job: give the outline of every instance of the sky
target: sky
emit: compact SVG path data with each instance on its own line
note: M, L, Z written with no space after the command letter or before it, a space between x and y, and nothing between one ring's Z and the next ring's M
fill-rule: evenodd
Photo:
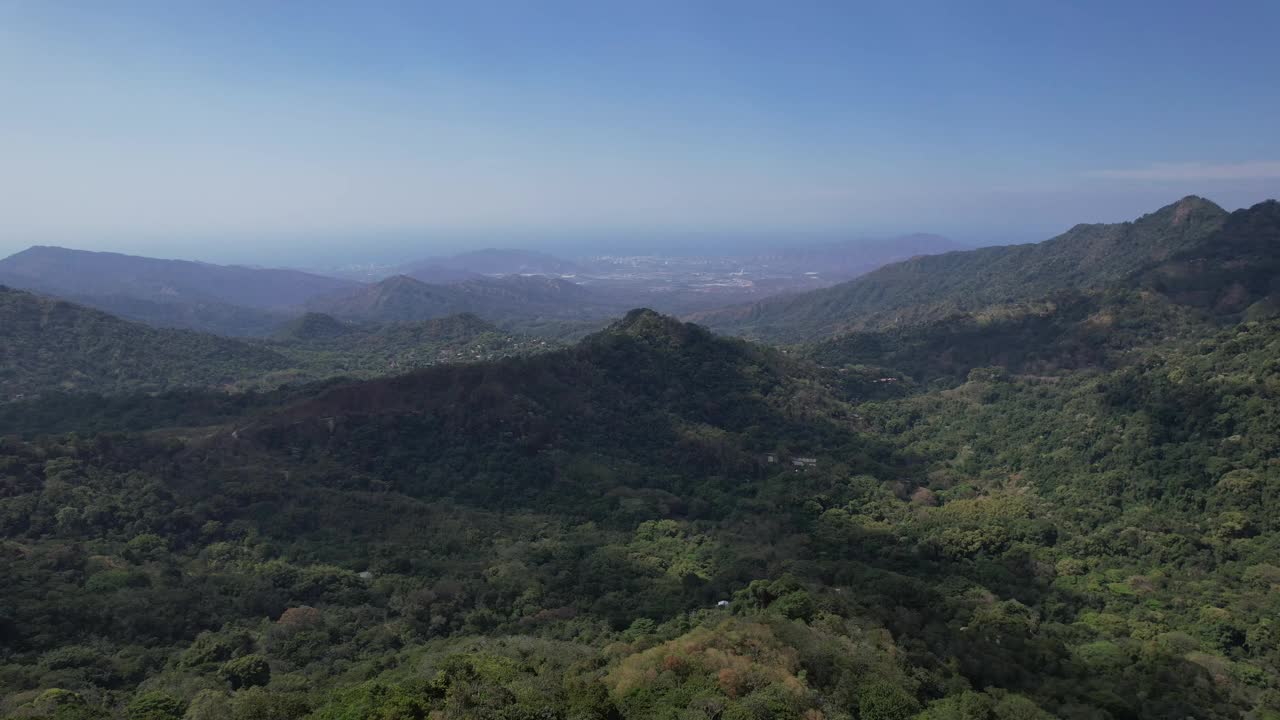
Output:
M1077 223L1127 220L1193 193L1232 209L1280 195L1279 2L768 2L734 1L418 2L0 0L0 256L38 243L216 261L305 265L399 259L479 246L536 247L560 252L659 249L712 252L823 239L934 232L978 244L1045 239Z

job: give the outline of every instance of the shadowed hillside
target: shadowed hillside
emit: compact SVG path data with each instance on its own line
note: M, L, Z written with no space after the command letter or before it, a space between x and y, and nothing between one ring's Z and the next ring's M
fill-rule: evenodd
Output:
M179 388L206 388L236 392L250 388L263 390L335 377L368 378L397 374L440 363L469 362L542 352L556 346L549 341L508 334L472 315L461 315L414 323L378 324L346 324L326 315L306 314L278 329L272 340L238 340L189 331L155 328L127 321L80 305L0 286L0 400L11 401L40 397L49 404L49 394L97 396L155 392Z
M155 329L126 321L92 309L0 286L0 398L9 399L24 395L38 395L52 391L112 393L165 390L170 388L231 384L248 377L289 367L291 361L276 352L242 342L188 331Z

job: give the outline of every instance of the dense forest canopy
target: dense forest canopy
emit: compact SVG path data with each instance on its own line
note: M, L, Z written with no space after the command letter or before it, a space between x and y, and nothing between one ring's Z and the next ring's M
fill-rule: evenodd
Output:
M1229 214L1194 197L1122 226L1084 226L1042 246L1003 250L1004 285L971 294L986 252L912 260L866 277L886 290L874 306L797 298L826 312L802 345L770 348L640 309L567 348L506 334L473 316L377 326L320 314L304 315L267 340L247 342L148 328L16 290L3 293L5 395L0 401L0 718L268 719L343 718L949 720L1280 717L1280 316L1275 312L1280 234L1276 202Z
M191 331L149 327L69 302L0 286L0 401L42 400L52 395L91 393L112 396L189 388L268 389L336 377L371 378L441 363L474 361L546 351L558 345L552 341L511 334L468 314L415 322L378 324L345 322L313 312L279 325L271 339L255 340L225 338Z

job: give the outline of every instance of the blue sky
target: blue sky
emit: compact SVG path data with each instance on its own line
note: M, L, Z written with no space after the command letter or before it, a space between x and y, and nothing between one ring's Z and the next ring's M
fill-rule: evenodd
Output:
M932 230L973 242L1043 239L1077 222L1125 220L1194 192L1232 208L1280 195L1279 2L1128 2L531 2L403 3L0 0L0 254L37 243L244 262L362 259L418 255L476 245L526 245L558 249L731 246Z

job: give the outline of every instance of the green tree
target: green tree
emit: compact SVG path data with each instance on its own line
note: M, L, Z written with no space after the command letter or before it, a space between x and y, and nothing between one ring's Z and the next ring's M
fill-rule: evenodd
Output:
M229 660L219 668L219 676L228 682L233 689L237 689L265 685L270 681L271 669L267 659L260 655L252 654Z
M126 717L130 720L179 720L183 715L186 706L182 701L166 693L158 691L148 691L135 696L129 703L126 709Z

